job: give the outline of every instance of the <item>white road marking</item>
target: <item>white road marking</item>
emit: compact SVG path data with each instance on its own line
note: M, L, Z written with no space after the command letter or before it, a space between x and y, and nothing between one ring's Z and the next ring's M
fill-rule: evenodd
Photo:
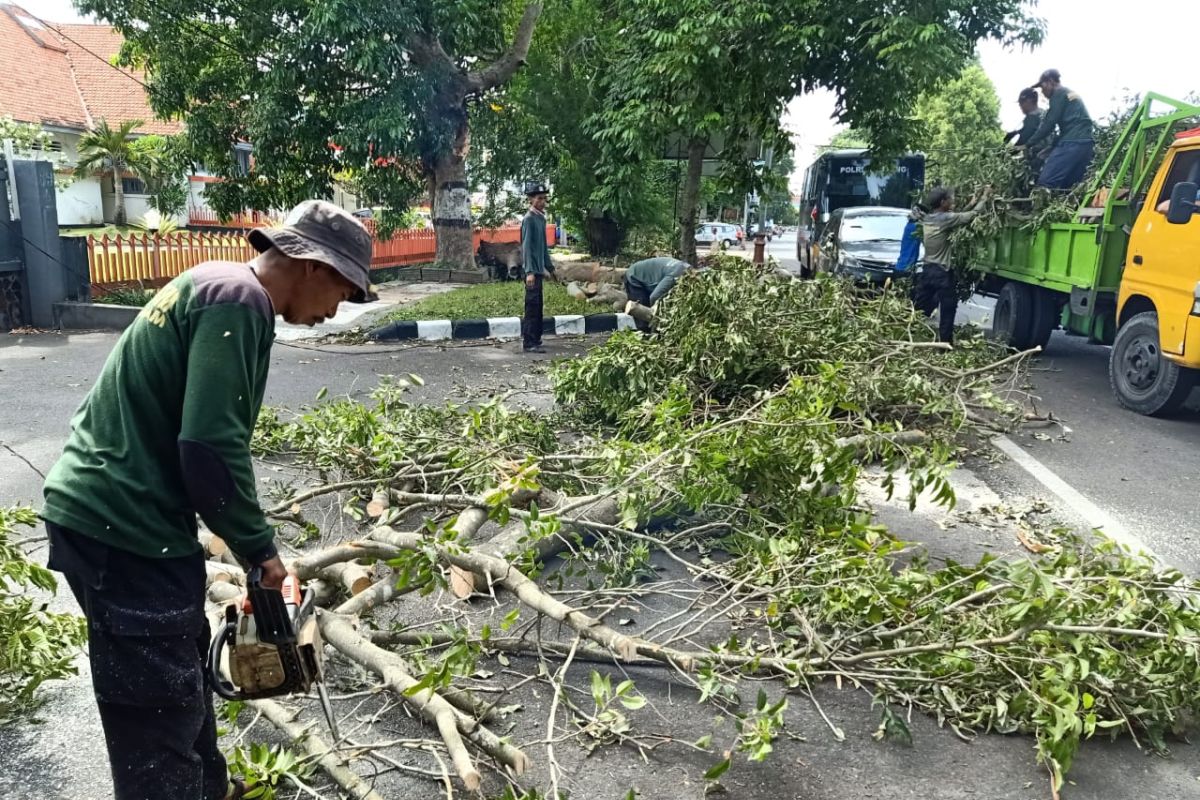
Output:
M1106 512L1100 508L1049 468L1043 464L1006 436L1001 435L992 439L992 444L1009 457L1101 534L1130 550L1160 562L1156 554L1139 538Z

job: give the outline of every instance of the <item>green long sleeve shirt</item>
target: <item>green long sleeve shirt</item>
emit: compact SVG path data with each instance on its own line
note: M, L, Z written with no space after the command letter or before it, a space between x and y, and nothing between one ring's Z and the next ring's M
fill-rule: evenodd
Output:
M155 558L181 557L198 551L196 514L240 556L255 564L275 556L274 533L258 504L249 442L264 393L274 332L274 309L264 288L247 264L208 261L163 286L119 340L95 384L71 422L72 431L62 454L46 478L44 516L47 520L120 549Z
M1025 115L1022 126L1017 133L1016 145L1021 146L1027 145L1032 141L1040 126L1044 117L1044 112L1039 109Z
M1049 107L1035 133L1025 144L1032 145L1051 137L1057 127L1058 133L1057 141L1093 141L1094 125L1083 101L1080 95L1060 85L1050 97Z
M522 220L520 237L523 269L525 274L548 275L554 271L546 236L547 221L545 215L531 209Z

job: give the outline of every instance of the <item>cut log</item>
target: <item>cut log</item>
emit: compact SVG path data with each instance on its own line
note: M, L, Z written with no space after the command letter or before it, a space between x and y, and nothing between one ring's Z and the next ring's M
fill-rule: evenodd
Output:
M556 262L555 270L559 281L564 283L575 282L582 285L589 283L622 285L624 280L625 269L600 266L599 262L578 262L560 263Z
M386 490L376 490L366 508L367 515L373 519L380 517L390 507L390 493Z
M245 594L245 590L230 582L218 581L210 584L207 588L206 595L209 602L223 607L228 604L235 602Z
M204 551L207 558L214 559L218 559L229 551L227 543L220 537L210 531L204 530L200 530L197 535L199 541Z
M374 582L369 568L356 562L345 562L327 567L323 572L327 579L335 580L352 596L357 596L371 587Z
M245 573L238 567L232 566L211 561L205 561L206 577L206 587L217 582L230 583L240 587L245 587L246 583Z
M643 323L648 324L652 323L655 317L654 311L649 307L644 306L634 301L629 301L626 306L625 313L630 315L636 320Z

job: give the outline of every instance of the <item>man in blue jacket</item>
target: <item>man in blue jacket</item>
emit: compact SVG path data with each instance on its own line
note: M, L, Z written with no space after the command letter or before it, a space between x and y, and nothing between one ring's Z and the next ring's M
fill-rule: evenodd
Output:
M923 206L916 204L912 208L902 235L900 253L894 268L896 273L903 275L908 275L919 259L922 244L921 229L921 223L925 216L926 212Z
M546 238L547 221L545 211L548 195L548 189L543 182L528 182L524 189L530 204L530 209L522 220L520 237L525 291L524 315L522 319L523 352L545 353L542 343L543 319L543 282L547 276L553 276L554 270Z

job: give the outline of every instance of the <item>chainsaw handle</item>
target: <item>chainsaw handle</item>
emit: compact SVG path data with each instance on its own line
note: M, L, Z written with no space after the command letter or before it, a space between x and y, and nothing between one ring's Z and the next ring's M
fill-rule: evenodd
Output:
M236 688L230 681L225 679L221 670L221 658L227 644L233 641L236 634L236 621L227 620L210 643L206 665L213 691L224 700L238 701L246 699L245 695Z

